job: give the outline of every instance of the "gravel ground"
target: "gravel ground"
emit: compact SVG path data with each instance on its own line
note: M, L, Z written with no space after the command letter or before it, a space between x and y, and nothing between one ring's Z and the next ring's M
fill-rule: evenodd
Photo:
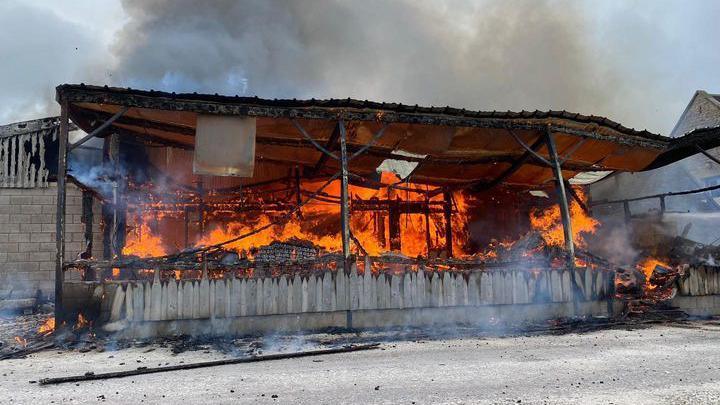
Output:
M37 334L38 329L48 318L52 317L52 313L47 310L41 313L26 315L0 315L0 353L7 351L15 351L23 347L22 343L17 341L15 337L20 337L31 341Z
M131 369L226 358L230 356L213 350L188 351L174 355L169 348L157 346L135 347L114 351L80 353L51 351L34 354L26 359L0 361L0 403L81 403L96 402L121 403L383 403L590 403L597 404L720 403L720 325L716 320L683 324L655 326L633 330L609 329L579 334L490 337L467 336L445 339L385 342L380 350L180 371L100 381L44 386L29 382L40 378ZM299 337L283 337L274 351L305 349Z

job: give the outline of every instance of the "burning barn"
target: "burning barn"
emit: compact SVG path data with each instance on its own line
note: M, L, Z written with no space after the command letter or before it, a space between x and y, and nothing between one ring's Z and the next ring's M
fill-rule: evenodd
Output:
M599 226L576 179L587 173L603 171L639 171L658 167L720 144L720 137L702 134L673 139L627 128L604 118L564 112L484 112L350 100L268 100L248 97L171 93L79 85L61 85L56 90L62 113L59 132L56 288L56 317L66 322L81 314L129 336L180 333L242 332L338 327L363 327L441 323L482 323L498 318L532 320L575 315L605 315L615 310L616 262L591 253L587 240ZM65 249L66 152L97 136L104 139L104 161L97 167L68 172L102 201L103 247L95 246L80 258ZM70 145L67 134L71 121L89 135ZM720 287L716 282L703 287L708 294ZM632 280L621 285L632 289Z

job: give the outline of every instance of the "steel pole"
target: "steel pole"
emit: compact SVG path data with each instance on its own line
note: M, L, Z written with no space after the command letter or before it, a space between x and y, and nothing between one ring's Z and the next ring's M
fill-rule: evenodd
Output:
M567 196L559 159L556 146L549 125L546 132L546 141L556 182L556 186L564 233L564 237L567 254L568 265L570 268L574 267L574 246L571 219Z
M346 129L343 121L341 118L338 122L340 136L341 168L341 220L342 246L345 268L347 269L350 254L349 219L348 192L348 175L346 135Z
M57 187L56 214L56 252L55 275L55 313L56 325L61 325L64 319L63 294L64 271L63 267L65 259L65 227L66 193L67 151L69 126L68 109L68 101L64 98L60 101L61 107L60 129L58 136L58 166L56 178Z

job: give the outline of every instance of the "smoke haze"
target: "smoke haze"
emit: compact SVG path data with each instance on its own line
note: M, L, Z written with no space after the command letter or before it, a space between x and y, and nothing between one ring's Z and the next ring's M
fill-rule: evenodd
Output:
M720 77L713 72L720 60L713 41L720 32L713 19L720 14L720 3L709 1L631 1L575 2L554 0L464 1L441 2L426 0L365 1L335 0L277 1L256 0L199 2L188 0L123 0L118 6L123 18L100 18L100 7L86 7L61 15L18 4L0 18L26 23L27 14L35 17L31 24L58 49L88 40L81 57L57 58L58 63L44 63L31 72L18 72L24 64L38 64L33 60L7 64L2 84L18 78L29 84L9 95L1 95L0 117L7 121L27 114L27 100L54 108L51 87L62 82L90 82L172 91L190 91L286 98L349 97L427 105L445 105L484 110L560 109L605 116L627 125L668 133L695 89L720 90ZM27 35L17 35L14 41L0 39L0 48L20 52ZM113 35L94 35L88 27L97 20ZM52 31L55 20L66 23L66 30ZM66 20L68 14L86 24Z
M436 2L388 1L222 1L213 3L214 7L188 0L179 2L126 0L123 4L132 21L122 29L114 48L119 60L116 79L134 86L193 91L258 94L268 97L351 97L436 105L450 105L487 109L524 109L573 108L588 111L606 108L612 96L607 84L616 82L617 73L611 69L595 69L601 58L585 45L592 40L583 29L586 22L572 3L513 1L485 3L452 2L442 5Z

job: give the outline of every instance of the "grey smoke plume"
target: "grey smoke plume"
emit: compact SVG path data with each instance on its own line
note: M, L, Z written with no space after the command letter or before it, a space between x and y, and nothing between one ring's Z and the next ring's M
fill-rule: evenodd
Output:
M714 39L720 36L716 17L720 12L720 2L712 0L602 1L534 0L453 0L442 2L431 0L305 0L301 1L221 0L206 2L183 0L113 0L106 2L79 1L61 5L49 0L0 2L0 53L7 56L0 69L0 122L35 118L57 112L53 89L60 82L102 83L164 90L257 95L265 97L351 97L491 110L562 109L605 116L631 126L668 133L695 89L719 91L720 80L715 68L720 62Z
M447 105L484 110L559 109L606 116L629 125L667 133L696 88L720 88L720 81L711 68L720 62L720 56L712 43L720 31L712 16L720 14L720 3L711 1L603 2L575 2L559 0L458 0L443 2L427 0L306 0L302 1L222 0L212 2L153 0L122 0L129 21L118 35L113 50L118 62L113 77L117 84L168 90L260 95L264 97L349 97L429 105ZM693 20L693 29L683 25Z
M165 90L255 94L266 97L347 97L485 109L568 109L596 113L607 112L618 73L606 64L591 45L596 42L584 27L586 19L574 3L551 1L453 2L393 1L266 1L260 0L200 2L189 0L124 0L123 5L131 20L120 32L113 51L120 61L113 76L118 84Z

